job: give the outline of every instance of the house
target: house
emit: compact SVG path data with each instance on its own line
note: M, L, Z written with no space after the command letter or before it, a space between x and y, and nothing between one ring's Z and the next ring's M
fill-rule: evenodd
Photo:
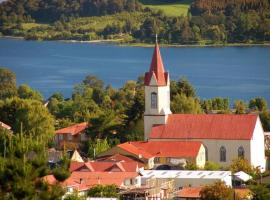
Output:
M257 114L244 114L240 115L224 114L172 114L170 108L170 82L169 73L165 71L158 44L156 43L149 71L145 75L144 83L145 87L145 102L144 125L144 139L150 141L194 141L201 142L205 148L205 159L219 164L225 167L229 166L233 160L239 157L247 159L252 166L260 168L264 172L266 164L265 155L264 133L260 119ZM178 148L176 145L170 148Z
M83 195L87 193L88 190L92 187L96 185L112 185L112 184L116 185L119 189L123 189L136 188L141 186L141 182L139 174L136 172L98 172L78 171L74 171L68 179L61 183L62 187L66 189L67 193L65 194L69 194L74 192L75 191L79 192L79 195Z
M143 167L139 167L138 163L136 162L98 162L94 161L84 162L77 162L71 161L69 169L70 172L75 172L73 171L79 172L77 171L84 172L137 172Z
M66 150L67 149L73 150L78 148L81 144L89 139L86 133L86 129L88 128L88 123L86 122L82 122L84 123L75 124L68 127L57 130L55 136L55 141L58 148L63 149L65 145Z
M107 151L100 154L99 156L106 156L111 155L120 154L134 158L140 160L144 163L146 168L151 169L164 166L173 167L184 167L187 162L192 162L196 163L200 167L204 167L205 161L205 151L204 147L201 142L191 141L193 142L175 141L137 141L135 142L128 142L118 145Z

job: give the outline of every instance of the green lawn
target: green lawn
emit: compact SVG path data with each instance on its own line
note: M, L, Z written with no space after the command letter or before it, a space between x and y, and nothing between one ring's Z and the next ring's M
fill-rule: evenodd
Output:
M158 10L162 10L166 15L171 16L182 16L180 15L186 16L191 3L194 0L173 0L169 1L161 0L141 0L142 4L143 2L144 7L148 7L152 9Z

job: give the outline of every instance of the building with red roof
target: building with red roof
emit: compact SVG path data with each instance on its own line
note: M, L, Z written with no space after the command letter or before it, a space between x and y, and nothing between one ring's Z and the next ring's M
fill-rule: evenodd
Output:
M83 142L88 140L88 137L86 133L86 129L88 128L88 124L87 122L83 122L83 123L76 124L60 129L55 132L55 140L58 148L62 149L65 145L65 148L72 150L77 149L81 144Z
M138 172L140 167L141 169L143 166L141 165L139 166L137 162L122 162L124 161L116 162L104 162L92 161L81 163L83 162L76 162L72 161L70 164L70 169L69 167L70 172L79 171L98 172Z
M75 191L79 192L80 195L86 194L87 191L92 187L96 185L115 185L120 189L125 189L136 188L141 186L141 180L139 174L136 172L98 172L78 171L74 171L68 179L61 183L62 187L66 188L67 194L71 193Z
M262 170L265 170L265 150L264 133L260 119L257 114L241 114L243 115L225 114L172 114L170 110L170 80L169 75L165 70L161 56L159 45L156 43L149 71L145 75L145 102L144 125L144 134L145 140L152 141L194 141L201 142L205 148L205 159L218 163L223 166L229 166L232 160L242 156L249 161L254 167L258 167ZM130 146L129 151L138 151L138 149ZM180 145L170 148L183 148ZM146 157L150 155L145 155Z
M161 165L167 165L172 167L174 166L185 165L187 161L190 162L195 162L199 167L203 167L205 163L205 151L204 147L201 142L193 141L188 142L182 141L138 141L134 142L127 142L116 146L106 152L103 153L99 156L106 156L111 155L120 154L134 158L140 160L145 163L145 166L150 169L155 168Z

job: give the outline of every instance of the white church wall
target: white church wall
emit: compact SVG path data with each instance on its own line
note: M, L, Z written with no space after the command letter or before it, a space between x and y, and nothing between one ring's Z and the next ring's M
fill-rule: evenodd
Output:
M151 139L151 141L199 141L203 143L206 149L205 151L208 153L208 160L219 164L225 167L229 166L232 162L232 160L238 158L238 149L241 145L244 149L245 153L245 159L246 159L251 163L250 140L220 140L214 139L216 140L204 139L179 139L175 138L177 139ZM220 149L223 145L224 146L226 150L226 162L220 162Z
M165 124L167 120L168 116L168 114L171 114L170 107L170 88L169 84L166 86L145 86L145 102L144 131L144 139L147 140L149 135L151 131L152 126L156 124ZM151 105L151 95L154 91L157 95L157 108L152 108Z
M204 168L206 160L205 159L205 148L202 144L199 150L198 154L196 158L196 165L201 168Z
M253 136L250 142L251 150L251 163L254 167L258 167L262 170L260 171L265 171L266 164L265 153L265 146L264 135L264 131L260 120L258 116L256 123L254 131Z

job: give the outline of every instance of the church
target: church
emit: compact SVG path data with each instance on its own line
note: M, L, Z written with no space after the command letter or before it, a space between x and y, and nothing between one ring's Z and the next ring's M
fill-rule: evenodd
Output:
M149 71L145 73L144 86L145 84L145 102L144 125L144 137L146 141L197 141L203 143L205 150L205 159L219 164L225 167L229 166L233 159L240 157L247 159L253 167L257 167L263 172L266 166L264 132L259 116L254 114L243 114L239 115L235 114L172 114L170 107L170 80L169 73L165 71L158 43L156 42L151 64Z

